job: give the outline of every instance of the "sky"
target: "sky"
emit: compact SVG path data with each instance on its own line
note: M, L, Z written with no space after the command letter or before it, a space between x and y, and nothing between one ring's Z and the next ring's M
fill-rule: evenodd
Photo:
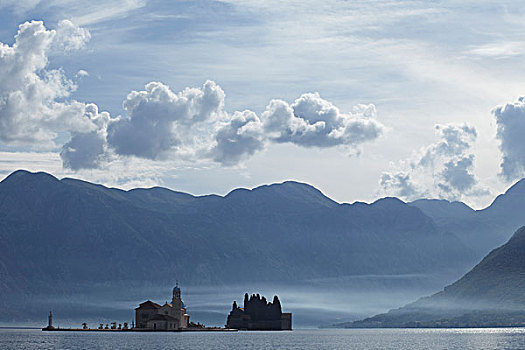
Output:
M371 201L384 196L397 196L406 201L429 197L463 201L476 209L489 205L495 196L525 176L525 107L525 72L522 68L525 52L524 7L514 1L279 1L146 1L0 0L0 174L4 177L16 169L49 172L60 178L73 177L120 188L161 186L198 195L212 193L227 194L231 189L292 180L307 182L338 202Z

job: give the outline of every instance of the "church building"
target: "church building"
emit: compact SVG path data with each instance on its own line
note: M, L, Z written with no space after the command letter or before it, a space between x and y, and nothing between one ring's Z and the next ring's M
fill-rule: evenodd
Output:
M178 330L187 328L189 324L189 316L186 312L185 306L181 298L181 290L177 284L173 289L173 293L171 303L166 302L164 305L160 305L149 300L139 305L139 307L135 308L135 329L154 330Z

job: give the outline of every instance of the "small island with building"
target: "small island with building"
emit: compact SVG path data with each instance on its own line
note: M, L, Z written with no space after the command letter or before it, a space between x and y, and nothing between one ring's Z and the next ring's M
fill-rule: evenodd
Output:
M238 307L236 301L233 302L233 307L227 318L226 328L216 327L207 327L199 323L190 322L181 294L181 290L177 282L172 291L171 303L166 302L162 305L149 300L142 303L135 309L135 318L131 323L131 327L127 322L121 323L113 322L105 324L101 322L97 328L89 328L87 323L83 323L81 328L62 328L53 326L53 316L51 311L48 316L48 325L41 331L112 331L135 332L172 332L195 331L227 331L250 330L292 330L292 313L282 313L281 304L278 297L274 295L273 302L268 302L265 297L254 293L250 298L247 292L245 295L243 308Z
M177 282L173 290L171 303L166 302L165 304L161 305L148 300L140 304L135 310L135 319L131 324L131 328L127 322L121 323L113 322L105 325L102 323L96 328L89 328L86 323L82 323L82 328L62 328L53 326L53 317L50 311L48 318L48 326L43 328L42 331L114 331L137 332L146 332L150 331L159 332L208 331L238 331L234 329L215 327L207 327L199 323L189 322L189 316L186 312L186 308L182 300L180 287Z
M227 321L226 328L230 328L242 330L292 330L292 313L283 313L279 299L276 295L271 302L267 302L266 298L257 294L253 294L250 298L247 292L244 297L244 303L243 308L238 307L236 301L233 302L232 310L228 316Z

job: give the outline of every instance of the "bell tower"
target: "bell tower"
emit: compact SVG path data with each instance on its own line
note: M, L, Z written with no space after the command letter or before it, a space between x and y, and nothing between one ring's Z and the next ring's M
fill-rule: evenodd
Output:
M172 303L173 307L179 310L182 308L181 291L178 284L178 281L176 281L176 284L174 288L173 289Z

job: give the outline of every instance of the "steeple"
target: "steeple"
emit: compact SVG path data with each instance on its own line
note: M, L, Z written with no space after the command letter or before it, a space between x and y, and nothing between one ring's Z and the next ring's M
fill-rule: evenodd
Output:
M178 307L178 308L182 307L181 292L181 291L178 284L178 280L177 279L175 287L173 288L173 292L172 303L174 307Z

